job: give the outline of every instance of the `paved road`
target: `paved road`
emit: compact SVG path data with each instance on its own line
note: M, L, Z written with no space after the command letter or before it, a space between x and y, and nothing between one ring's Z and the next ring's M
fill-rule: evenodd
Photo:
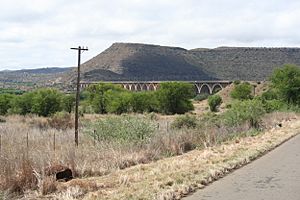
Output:
M300 200L300 134L274 150L261 158L217 181L208 186L204 189L197 192L191 196L184 198L184 200Z

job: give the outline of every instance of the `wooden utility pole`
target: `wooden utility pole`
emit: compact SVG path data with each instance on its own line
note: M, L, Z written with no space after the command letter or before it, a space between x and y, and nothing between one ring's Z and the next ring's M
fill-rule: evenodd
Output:
M78 121L79 119L78 110L80 95L80 70L81 54L84 51L88 51L88 48L85 48L80 46L76 48L70 48L73 50L77 50L78 52L78 62L77 79L77 85L76 96L75 113L75 145L78 146Z

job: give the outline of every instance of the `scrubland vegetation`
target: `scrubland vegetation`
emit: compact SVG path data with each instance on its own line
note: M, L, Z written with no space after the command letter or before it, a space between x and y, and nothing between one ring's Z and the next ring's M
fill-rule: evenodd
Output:
M8 94L0 94L0 146L0 199L25 197L33 193L37 196L54 193L56 199L63 198L58 192L60 187L53 177L46 177L44 169L49 166L60 164L67 166L72 169L75 177L101 176L110 174L118 170L142 163L148 163L168 157L183 154L194 149L202 149L212 147L239 138L253 136L274 125L266 115L271 116L273 112L282 112L277 120L282 120L287 116L286 112L299 112L300 100L300 71L298 67L292 66L286 66L275 71L270 79L271 83L270 88L258 96L254 96L251 84L236 82L231 95L233 99L229 102L224 102L227 108L221 112L216 111L222 100L222 96L217 94L208 98L211 111L197 115L187 112L192 110L193 87L188 84L182 83L163 83L157 92L148 92L132 93L114 85L100 83L89 88L81 94L81 115L79 148L74 148L73 123L72 113L74 105L74 95L66 95L56 90L50 89L42 89L18 95ZM105 186L91 185L87 186L93 191ZM81 198L86 192L82 191L77 197ZM185 115L167 116L162 114L172 115L176 113Z

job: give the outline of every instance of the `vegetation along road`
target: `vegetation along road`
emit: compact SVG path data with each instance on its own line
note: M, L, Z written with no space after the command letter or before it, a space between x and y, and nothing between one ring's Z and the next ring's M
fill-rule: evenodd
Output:
M183 199L186 200L226 200L239 199L248 200L252 199L263 200L270 200L268 199L279 200L285 199L294 200L299 200L300 198L300 153L300 135L297 136L265 156L235 172L216 182L215 182L203 190L202 190L189 197Z

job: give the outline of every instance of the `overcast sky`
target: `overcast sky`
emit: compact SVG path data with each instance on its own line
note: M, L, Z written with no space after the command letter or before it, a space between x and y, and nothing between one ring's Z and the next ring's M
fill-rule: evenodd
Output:
M58 67L75 66L77 57L76 52L69 49L79 45L88 46L90 51L84 53L82 59L85 61L95 56L110 46L113 42L125 42L144 43L183 47L189 49L203 47L214 48L220 46L233 46L300 47L300 0L294 0L0 0L0 70L43 67Z

